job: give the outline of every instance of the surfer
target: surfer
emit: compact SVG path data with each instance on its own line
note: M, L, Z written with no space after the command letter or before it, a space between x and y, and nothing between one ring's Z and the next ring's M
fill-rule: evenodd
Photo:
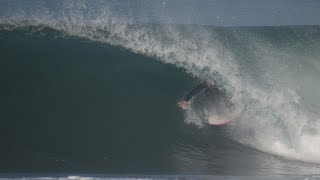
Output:
M247 105L240 111L236 111L236 107L234 105L231 101L226 90L213 84L211 81L205 80L190 91L183 99L178 102L178 106L183 109L189 109L189 102L192 98L203 90L205 90L205 95L202 99L200 98L196 106L194 106L193 110L199 113L203 119L206 119L210 125L218 126L227 124L229 122L239 117L240 113L241 113L246 109Z
M194 96L203 90L203 89L210 90L214 88L214 84L211 82L207 80L204 80L204 81L189 92L182 100L178 102L178 106L183 109L187 109L189 105L189 100Z

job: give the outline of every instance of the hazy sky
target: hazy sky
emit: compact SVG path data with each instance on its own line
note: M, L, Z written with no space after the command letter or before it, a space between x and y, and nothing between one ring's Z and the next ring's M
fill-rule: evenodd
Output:
M118 15L141 21L160 21L170 23L181 23L200 24L223 25L227 26L234 25L315 25L320 25L320 0L108 0L108 8L117 13ZM41 5L54 11L62 7L65 2L74 3L84 2L87 4L98 4L99 0L25 0L0 0L0 16L3 16L7 9L7 14L12 13L12 7L27 8ZM97 6L100 9L105 7Z
M286 25L290 24L291 25L320 24L320 0L169 0L153 2L154 1L143 0L140 4L135 1L137 4L137 10L133 10L140 17L151 15L155 16L155 19L161 17L172 21L190 23L212 24L215 25Z

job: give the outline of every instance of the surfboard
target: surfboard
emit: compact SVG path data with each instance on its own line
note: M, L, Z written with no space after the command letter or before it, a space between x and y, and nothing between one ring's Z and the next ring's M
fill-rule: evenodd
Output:
M216 126L222 126L228 124L231 120L232 122L233 118L225 116L214 115L210 115L212 116L209 116L208 121L209 125Z
M244 111L246 107L246 105L242 110L237 112L238 111L234 111L216 112L214 111L207 115L208 124L214 126L222 126L227 124L237 119L241 118L241 115Z

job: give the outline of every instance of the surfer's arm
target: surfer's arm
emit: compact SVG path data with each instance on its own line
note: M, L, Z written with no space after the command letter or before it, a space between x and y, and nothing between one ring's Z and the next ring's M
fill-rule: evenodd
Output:
M199 92L205 88L206 88L206 87L205 83L202 83L197 86L191 91L183 98L184 101L188 101L194 96L199 93Z
M188 101L194 96L200 92L204 89L208 88L212 88L213 86L214 85L210 82L206 80L197 86L191 91L180 101L179 101L178 105L183 109L187 109L188 107Z

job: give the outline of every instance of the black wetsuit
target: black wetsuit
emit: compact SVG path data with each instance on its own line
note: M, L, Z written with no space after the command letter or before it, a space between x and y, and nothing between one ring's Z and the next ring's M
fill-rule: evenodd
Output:
M213 85L208 84L206 80L191 90L183 99L184 101L188 101L197 94L201 92L203 90L205 90L205 96L202 96L198 98L197 99L194 103L195 103L194 110L197 110L202 111L205 109L210 112L214 111L214 112L223 114L224 113L228 113L233 109L233 105L229 100L229 99L225 90L222 90Z
M194 96L204 89L209 88L207 84L204 82L203 82L197 86L183 98L183 100L188 101Z

